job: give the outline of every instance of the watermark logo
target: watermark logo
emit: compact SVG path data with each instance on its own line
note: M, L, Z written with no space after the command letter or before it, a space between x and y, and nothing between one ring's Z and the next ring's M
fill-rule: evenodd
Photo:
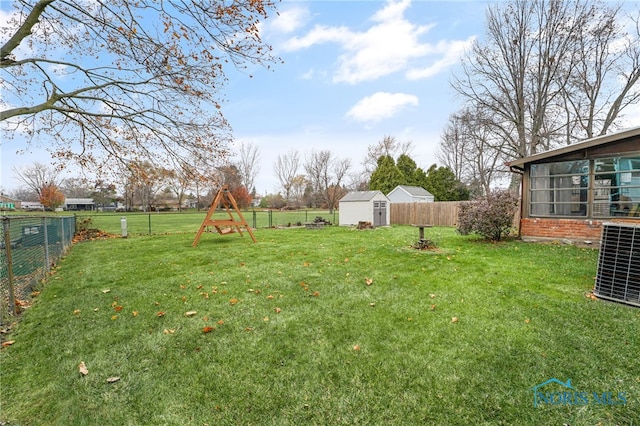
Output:
M545 405L551 405L555 406L560 405L626 405L627 401L626 392L594 392L578 391L571 383L571 378L564 382L555 378L550 379L537 385L530 389L534 395L534 407ZM549 389L557 389L558 386L546 387L552 384L557 384L562 388L561 390L549 391Z

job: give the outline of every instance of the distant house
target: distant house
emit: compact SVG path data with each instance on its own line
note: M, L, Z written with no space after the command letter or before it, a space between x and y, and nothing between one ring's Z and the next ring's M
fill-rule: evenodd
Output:
M390 211L388 198L380 191L357 191L346 194L339 202L339 225L343 226L352 225L356 225L360 222L369 222L374 226L385 226L390 224Z
M89 198L65 198L64 209L70 211L92 211L96 209L96 205L93 199Z
M387 197L391 203L402 203L425 202L434 202L434 196L424 188L416 186L399 185L390 192Z
M25 210L33 210L44 211L45 209L43 205L39 202L23 201L21 203L21 208Z
M594 138L558 149L515 160L508 163L512 171L522 174L520 235L524 238L586 240L599 241L603 222L620 221L640 223L640 126L624 131Z
M21 208L21 202L17 200L12 199L2 194L0 194L0 210L13 210Z

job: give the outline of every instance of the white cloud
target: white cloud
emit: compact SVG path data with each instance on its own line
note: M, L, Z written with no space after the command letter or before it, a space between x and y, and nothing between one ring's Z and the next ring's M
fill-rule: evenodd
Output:
M347 112L346 116L362 122L375 121L391 117L406 106L417 106L419 102L416 96L403 93L399 93L377 92L370 96L363 98L358 102Z
M309 12L307 9L300 7L294 7L280 11L271 24L271 28L275 31L287 34L291 33L305 25L309 20Z
M434 45L421 42L420 38L436 25L418 25L411 22L404 15L411 4L411 0L387 0L383 8L379 10L371 17L372 25L364 31L354 31L344 26L333 27L318 25L304 35L291 38L283 46L284 50L291 51L306 49L324 43L337 43L342 51L338 57L336 69L332 81L353 84L375 80L382 77L408 68L410 63L430 55L441 56L434 63L421 69L412 69L407 73L410 78L426 78L444 70L457 61L461 53L471 41L442 41Z
M413 80L428 78L441 72L449 67L458 63L464 51L472 45L476 37L473 36L463 41L458 40L454 41L440 41L435 48L435 53L445 55L427 67L421 68L413 68L408 70L406 74L408 79Z
M284 43L283 48L286 51L293 51L308 48L318 44L327 42L346 43L353 37L353 33L346 27L329 27L321 25L316 25L312 30L303 37L294 37Z

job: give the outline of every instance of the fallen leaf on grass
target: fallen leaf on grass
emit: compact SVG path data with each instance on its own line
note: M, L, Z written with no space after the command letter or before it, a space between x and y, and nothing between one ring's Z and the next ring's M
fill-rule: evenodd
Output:
M102 293L106 293L105 294L110 292L110 289L104 289L103 288Z
M115 320L119 317L117 315L113 315L111 318L111 320Z
M528 324L530 323L530 319L526 318L528 319L525 319L525 323Z
M214 328L216 327L208 326L207 326L202 329L203 333L208 333L216 329Z
M177 329L164 329L163 332L163 334L174 334L176 330Z
M82 361L81 361L78 368L79 368L79 373L84 376L86 376L89 372L84 362Z
M15 340L9 340L11 341L7 341L2 343L2 347L7 347L13 345L15 342Z
M365 281L366 285L370 286L371 284L372 286L373 280L374 279L369 278L365 278Z
M78 309L77 309L73 311L73 314L76 315L80 314L81 311Z
M278 314L282 311L281 308L277 307L273 309L275 310L274 311Z
M431 310L435 310L436 309L436 305L434 304L433 303L430 307Z
M123 307L124 306L119 305L115 305L117 306L114 306L114 310L117 312L118 312L122 311Z
M459 321L458 317L452 317L451 322L453 323L457 323Z
M305 261L303 264L304 267L306 267L310 266L310 263Z
M132 311L132 316L137 317L138 315L138 311Z
M110 377L106 379L107 383L114 383L120 380L120 377L119 377L113 376L115 377Z
M232 299L228 302L232 305L234 305L238 303L238 299L234 299L236 298Z
M165 312L163 311L161 311L157 313L156 316L159 317L163 317L165 314Z
M184 315L188 317L189 317L193 316L197 314L197 311L187 311Z
M431 299L432 298L435 298L437 296L434 294L430 294Z
M361 349L359 345L358 346L357 344L353 346L353 350L355 351L359 351Z
M217 321L217 324L220 325L224 325L224 320L221 320Z

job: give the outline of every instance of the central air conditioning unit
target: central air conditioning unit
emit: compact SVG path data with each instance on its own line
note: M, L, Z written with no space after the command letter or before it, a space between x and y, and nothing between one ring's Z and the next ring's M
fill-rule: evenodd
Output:
M605 223L603 226L596 281L593 293L597 297L640 307L640 224L616 223Z

